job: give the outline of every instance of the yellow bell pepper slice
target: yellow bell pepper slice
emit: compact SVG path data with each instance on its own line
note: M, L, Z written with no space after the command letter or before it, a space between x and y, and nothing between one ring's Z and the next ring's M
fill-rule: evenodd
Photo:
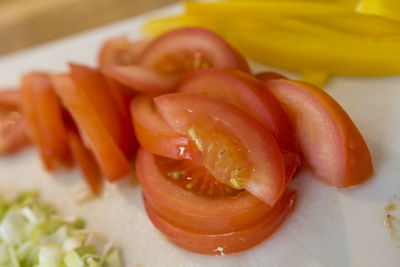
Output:
M225 37L236 47L246 55L255 60L265 64L298 71L307 70L316 70L327 73L348 75L367 76L377 76L396 75L400 74L400 55L399 51L400 43L400 38L357 38L345 36L338 38L337 36L325 37L321 37L290 32L286 32L270 30L258 33L241 31L236 31L227 32Z
M372 14L400 21L400 1L396 0L361 0L357 7L356 11L361 13L368 14Z
M373 36L396 35L400 35L400 22L393 20L373 15L369 15L361 14L353 13L355 14L345 15L321 16L309 16L301 19L301 20L317 25L335 30L345 34L366 35Z
M353 10L346 5L341 5L329 2L307 1L261 1L253 0L245 1L226 1L204 2L185 2L184 5L187 14L192 15L199 16L224 18L227 20L235 19L236 16L259 19L264 19L273 16L314 15L319 14L319 15L348 14Z

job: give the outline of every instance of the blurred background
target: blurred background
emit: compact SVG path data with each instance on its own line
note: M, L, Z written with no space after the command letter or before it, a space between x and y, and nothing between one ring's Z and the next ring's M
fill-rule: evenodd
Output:
M158 8L165 6L178 1L176 0L0 0L0 56L52 40L69 35L127 18Z

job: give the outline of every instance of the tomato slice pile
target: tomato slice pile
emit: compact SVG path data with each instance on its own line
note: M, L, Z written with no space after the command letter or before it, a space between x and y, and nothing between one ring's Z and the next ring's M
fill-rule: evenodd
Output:
M253 76L244 57L217 35L205 29L189 27L171 31L155 39L134 42L125 37L110 39L103 46L99 54L98 69L71 63L69 72L56 74L33 72L22 76L20 90L0 91L0 153L4 154L16 150L31 141L38 148L45 167L52 172L62 167L69 167L74 160L81 168L89 186L95 194L100 194L103 175L112 183L132 173L133 158L136 154L136 171L142 190L145 208L152 223L174 243L188 250L205 254L225 254L242 251L262 241L275 232L295 206L297 192L290 189L290 184L299 168L304 167L325 182L336 187L349 187L363 182L373 175L372 159L366 144L353 122L337 102L320 89L304 82L293 81L278 73L263 72Z

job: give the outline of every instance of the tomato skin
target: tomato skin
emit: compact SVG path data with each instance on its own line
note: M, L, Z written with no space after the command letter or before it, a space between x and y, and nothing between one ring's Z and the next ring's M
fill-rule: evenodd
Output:
M131 112L137 139L141 145L143 147L158 155L169 158L178 159L190 159L189 146L188 139L184 136L175 132L158 114L154 107L153 97L146 95L139 95L131 102Z
M270 211L272 208L246 191L244 191L233 197L228 197L221 199L210 200L179 187L166 179L166 177L161 173L156 164L156 156L144 148L139 148L136 160L136 167L137 175L143 191L143 193L162 217L179 227L191 231L201 233L225 233L235 231L246 228L262 220Z
M154 99L157 109L162 118L173 128L178 132L189 137L188 129L195 123L202 125L207 125L213 129L223 129L224 133L229 133L239 139L242 144L244 151L251 151L247 156L247 161L254 165L250 176L244 182L244 188L269 205L273 206L283 193L285 181L284 166L282 157L278 145L271 133L267 130L255 119L239 108L229 103L207 96L179 93L165 95L159 96ZM202 153L204 157L203 165L207 159L210 165L204 165L211 173L221 171L213 166L216 161L209 161L213 157L218 155L209 155L205 149ZM222 183L228 183L225 179L214 174L214 177Z
M122 36L110 39L105 42L104 43L98 55L98 65L101 67L105 67L121 65L125 65L134 64L138 57L142 52L144 48L149 44L149 40L130 41L126 36Z
M268 89L280 100L288 114L294 126L297 137L299 142L301 155L304 163L319 178L329 184L339 188L352 186L362 183L372 176L373 172L373 166L371 156L368 148L362 136L351 119L339 104L330 96L322 90L310 84L303 82L284 80L271 80L264 82Z
M183 52L181 51L196 52L200 52L204 55L206 59L210 61L212 67L225 68L235 68L247 72L251 72L246 60L243 57L218 35L211 31L202 28L194 27L187 27L171 31L164 34L154 40L146 47L141 55L138 59L138 64L146 68L153 69L155 65L166 56Z
M229 233L221 234L201 234L188 231L175 226L162 218L144 196L144 203L147 214L155 227L159 230L173 243L187 250L202 254L215 255L221 255L228 254L245 250L263 241L276 231L281 224L294 207L296 199L296 192L288 192L283 197L281 201L274 206L270 214L259 223L249 228Z
M103 68L102 72L109 77L133 90L133 91L155 95L166 93L172 91L179 79L179 77L162 75L152 70L144 68L140 66L132 65L128 66L116 66Z
M67 136L63 121L61 105L60 101L55 93L48 74L37 72L33 72L23 76L21 82L21 97L22 109L27 121L27 127L29 135L39 149L42 160L47 170L51 171L57 169L62 164L67 166L71 166L71 158Z
M91 150L94 154L99 165L102 171L108 180L112 182L118 180L131 172L131 167L127 159L114 140L93 106L85 94L81 93L80 89L75 84L73 80L69 74L59 74L57 75L52 75L51 78L57 94L61 99L63 103L74 119L85 143Z
M270 80L281 79L288 79L287 77L281 74L275 72L265 71L263 72L258 73L254 76L258 79L262 81Z
M26 128L26 122L24 117L20 110L21 98L20 90L14 89L4 89L0 91L0 154L7 154L16 152L28 145L30 141L27 135Z
M91 151L86 148L83 143L78 133L73 130L68 130L68 134L71 150L74 158L80 167L83 173L87 183L95 195L100 195L102 187L102 174L100 169L96 162L96 161Z
M129 115L129 113L123 114L121 109L118 105L117 101L113 92L108 86L107 82L103 75L98 71L82 65L71 63L70 66L71 72L71 76L80 93L85 95L112 137L115 142L124 153L128 157L132 155L136 149L136 143Z
M297 153L298 151L297 142L295 137L293 128L285 111L277 99L269 91L264 88L263 84L248 74L240 71L229 69L213 69L198 71L187 75L178 87L178 92L187 93L193 93L211 96L224 100L233 104L244 110L255 118L267 129L273 133L281 149L287 150Z

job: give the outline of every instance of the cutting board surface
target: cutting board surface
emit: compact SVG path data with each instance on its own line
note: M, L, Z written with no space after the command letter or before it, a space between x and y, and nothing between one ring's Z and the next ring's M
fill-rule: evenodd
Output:
M45 172L35 151L30 149L16 156L0 158L0 194L10 197L20 191L28 189L38 189L43 199L54 204L62 214L80 216L86 219L90 227L105 234L117 243L123 250L126 266L207 266L383 266L387 267L400 266L400 242L393 239L384 225L385 217L385 207L391 202L397 202L400 195L400 77L373 78L337 77L326 88L327 92L335 98L350 115L363 135L371 151L375 167L375 176L367 183L361 187L345 190L330 188L318 181L305 171L300 172L291 187L298 190L298 202L294 212L274 235L265 242L247 251L224 257L206 256L190 253L174 246L153 227L144 211L139 185L132 185L127 181L106 186L104 194L100 199L80 205L75 202L77 190L84 187L82 176L77 170L67 171L54 175ZM0 58L0 87L18 85L19 77L25 72L33 70L42 70L56 72L67 70L67 62L75 62L94 65L97 51L104 40L110 37L125 34L133 38L140 38L140 27L148 16L178 12L181 7L175 6L112 25L9 56ZM271 70L272 68L253 63L254 70ZM292 78L299 78L295 73L283 72Z

